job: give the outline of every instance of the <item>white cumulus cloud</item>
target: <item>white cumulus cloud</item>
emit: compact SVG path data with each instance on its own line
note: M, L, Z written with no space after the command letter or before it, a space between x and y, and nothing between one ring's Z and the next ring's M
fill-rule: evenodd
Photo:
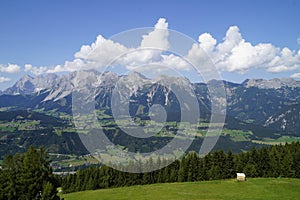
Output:
M0 64L0 72L9 73L17 73L21 71L21 67L15 64L11 64L5 65Z
M152 32L142 36L142 40L139 47L132 49L128 49L126 54L120 60L120 64L124 65L127 69L132 70L136 70L143 65L148 64L155 65L160 64L164 61L164 57L162 55L163 52L168 50L169 46L168 35L169 37L168 24L164 18L160 18L157 22ZM145 70L145 67L142 68Z
M208 52L210 52L214 51L215 46L217 42L216 39L215 39L208 33L204 33L199 36L198 40L200 44L199 46L204 50Z
M246 40L243 36L238 26L232 26L228 28L224 37L221 41L217 41L210 33L199 34L198 41L193 44L183 57L177 56L167 51L172 47L169 41L170 33L168 27L168 23L165 18L160 18L157 22L152 31L142 36L139 44L135 47L128 47L121 43L105 38L100 34L92 44L82 46L79 51L74 54L74 59L53 67L46 67L44 66L36 67L26 63L24 71L37 75L44 73L68 72L73 71L91 69L102 70L113 62L114 64L124 66L126 69L139 71L150 70L161 70L161 66L165 66L166 69L185 71L190 70L191 66L188 62L198 66L203 73L214 73L211 67L212 62L218 70L226 72L233 72L246 73L251 69L258 69L273 73L287 72L294 73L293 77L298 77L300 72L300 51L292 50L286 47L284 48L278 47L270 43L262 43L254 44ZM10 65L0 65L0 72L14 73L20 71L19 65L8 64ZM300 38L297 39L299 44Z
M164 18L160 18L155 26L154 30L147 35L144 35L141 44L142 49L143 48L147 48L145 47L151 48L167 50L169 46L168 38L169 34L168 29L168 24Z
M215 39L208 33L201 34L199 37L199 44L195 44L190 51L188 57L195 62L203 62L201 55L203 54L202 49L211 57L213 63L215 63L216 67L222 71L246 73L249 69L254 68L262 68L270 72L279 73L279 72L297 70L295 69L300 69L300 53L286 48L281 49L269 43L261 43L254 45L244 39L237 26L231 26L228 30L225 36L221 42L217 43Z
M0 83L7 82L11 80L10 78L0 76Z
M128 48L121 44L116 42L109 39L106 39L101 35L98 36L95 42L90 45L83 45L80 50L74 54L74 60L70 61L66 61L63 65L58 65L53 68L47 70L48 73L52 73L66 71L72 71L90 69L96 69L100 70L106 67L112 63L116 64L120 64L124 66L128 69L133 69L141 65L160 62L164 58L161 55L162 50L167 50L169 46L168 37L168 24L164 18L160 18L157 22L152 32L149 33L143 36L141 42L140 46L136 48Z
M87 45L83 46L82 47L80 51L75 54L75 58L78 59L83 59L87 61L96 61L98 65L103 66L105 66L109 64L116 58L122 54L127 50L127 48L121 44L120 44L108 39L106 39L101 35L99 35L96 40L92 45L88 46Z
M90 45L86 45L82 46L79 52L75 53L74 57L75 57L73 61L67 61L62 65L58 65L50 69L46 72L52 73L66 71L73 71L91 69L102 69L108 65L125 52L127 49L126 47L109 39L105 39L102 35L99 35L94 43Z
M24 68L26 69L23 69L27 72L29 72L35 75L40 75L46 73L46 72L48 69L49 68L44 66L36 67L35 67L30 64L25 64Z
M299 79L300 77L300 73L295 73L291 75L291 78L294 78Z

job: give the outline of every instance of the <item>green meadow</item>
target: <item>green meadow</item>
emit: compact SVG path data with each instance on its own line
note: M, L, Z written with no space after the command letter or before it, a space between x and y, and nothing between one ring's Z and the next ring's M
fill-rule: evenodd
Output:
M198 182L176 183L155 184L151 185L136 186L88 191L79 192L61 195L66 200L80 200L84 199L89 200L127 200L185 200L214 199L219 200L247 199L251 200L256 199L285 199L283 200L292 199L300 199L300 179L292 179L280 178L276 179L266 178L251 178L244 182L238 182L235 180L226 180L206 181Z

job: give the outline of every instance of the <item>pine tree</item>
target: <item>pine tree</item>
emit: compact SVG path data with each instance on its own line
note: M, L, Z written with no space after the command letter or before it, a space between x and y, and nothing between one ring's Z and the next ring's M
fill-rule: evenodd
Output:
M48 182L47 181L44 185L43 190L41 194L41 200L57 200L61 199L57 196L57 192L56 189L53 185L52 183Z
M292 169L293 167L295 174L294 172L294 177L296 178L300 178L300 143L298 142L299 143L294 143L295 147L296 147L293 154L294 156L293 162L293 166Z
M198 173L199 169L198 164L198 156L195 152L191 152L187 157L187 181L191 182L192 181L196 181L198 177Z
M185 173L186 175L185 169L186 171L185 166L185 160L183 157L180 164L180 167L178 173L178 181L181 182L185 182L186 180Z
M272 148L271 146L270 155L270 167L269 172L270 170L270 175L273 177L279 177L281 172L281 166L282 154L277 150L281 147L279 146L273 146Z
M248 176L246 177L257 177L257 169L256 165L249 162L249 164L248 162L244 168L243 172Z
M55 190L51 195L56 196L56 199L59 199L56 192L57 183L51 169L49 160L46 152L43 148L37 149L30 147L26 153L22 154L17 154L13 156L8 156L4 159L3 164L3 169L5 172L6 180L6 184L1 186L4 192L2 199L31 199L29 200L39 198L47 182L51 183Z
M234 163L234 159L231 149L229 149L226 157L225 172L225 178L233 178L235 174Z
M211 180L217 180L222 178L221 174L221 170L219 166L215 165L214 164L208 172L209 178Z
M290 151L288 150L286 150L285 154L282 161L282 169L281 167L282 175L285 177L294 177L294 173L296 172L292 169L293 162L293 158Z

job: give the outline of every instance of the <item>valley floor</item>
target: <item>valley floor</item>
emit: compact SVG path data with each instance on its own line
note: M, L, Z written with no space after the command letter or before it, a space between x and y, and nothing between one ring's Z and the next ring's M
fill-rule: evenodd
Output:
M153 184L154 185L135 186L119 188L88 191L66 194L61 196L66 200L81 200L79 199L98 200L104 199L123 200L127 199L130 200L140 199L147 200L167 200L171 199L173 200L216 199L222 199L226 200L241 199L273 199L298 199L300 196L300 179L294 179L280 178L276 179L272 178L250 178L245 182L238 182L235 180L227 180L207 181L199 182L177 183Z

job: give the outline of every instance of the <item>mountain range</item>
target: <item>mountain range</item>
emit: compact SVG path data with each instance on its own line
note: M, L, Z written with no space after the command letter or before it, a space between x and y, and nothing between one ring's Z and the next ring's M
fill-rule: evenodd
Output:
M121 80L125 80L131 97L136 99L138 105L153 101L157 101L163 105L168 101L172 101L172 95L168 89L160 87L157 83L161 80L168 81L172 84L190 88L195 92L200 105L200 111L210 111L210 97L206 83L191 83L187 78L161 77L154 81L147 78L141 74L135 72L125 76L120 76L112 72L101 73L96 71L75 72L65 75L47 74L34 77L27 75L24 76L11 87L1 92L0 101L0 107L11 107L16 110L21 109L42 109L46 111L54 109L64 112L71 113L71 106L72 92L79 88L83 88L91 85L97 89L95 96L97 100L99 108L109 106L111 94L117 81ZM300 82L290 78L286 78L280 79L276 78L271 80L257 79L248 79L240 84L223 81L226 90L227 114L239 120L285 131L296 131L298 127L297 118L298 104L300 104ZM208 83L213 87L217 88L220 81L213 80ZM287 125L283 126L284 122ZM141 88L144 86L148 88Z
M34 76L25 75L11 87L5 90L0 93L0 111L4 112L14 112L20 110L30 110L34 112L39 112L59 118L61 113L71 116L72 112L72 93L83 90L87 88L94 88L89 94L96 103L95 107L106 115L111 116L112 114L111 105L113 93L117 83L124 82L118 89L120 100L124 100L124 96L129 95L130 100L128 104L130 115L146 119L152 104L160 104L166 109L168 121L179 121L181 113L180 108L179 101L172 89L173 86L193 93L197 99L202 120L208 122L211 114L210 111L212 98L208 90L208 86L214 90L219 88L221 83L225 85L226 99L221 98L217 101L221 103L226 103L226 115L225 128L232 130L241 130L253 133L249 138L255 140L263 140L267 138L271 138L275 139L284 136L299 138L300 134L299 130L300 126L300 82L290 78L265 80L263 79L248 79L241 83L234 83L226 81L212 80L206 83L192 83L187 78L181 77L177 77L161 76L155 79L150 79L137 72L134 72L127 75L121 75L111 72L102 73L92 70L87 71L73 72L63 75L49 74L32 77Z

